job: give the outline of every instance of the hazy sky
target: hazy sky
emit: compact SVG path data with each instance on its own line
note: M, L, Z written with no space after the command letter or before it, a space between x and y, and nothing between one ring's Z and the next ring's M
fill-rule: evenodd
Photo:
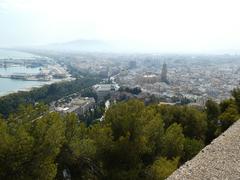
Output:
M142 42L146 46L153 49L160 49L164 51L182 51L189 52L225 50L240 50L240 0L0 0L0 46L24 45L41 44L57 42L62 42L79 39L119 40L124 41L134 41L138 43Z

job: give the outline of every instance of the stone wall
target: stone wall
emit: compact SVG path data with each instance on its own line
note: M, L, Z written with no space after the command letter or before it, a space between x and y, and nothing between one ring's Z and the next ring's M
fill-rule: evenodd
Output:
M202 150L191 160L187 162L174 172L171 176L166 179L169 180L224 180L235 180L240 179L240 121L238 121L234 124L227 130Z

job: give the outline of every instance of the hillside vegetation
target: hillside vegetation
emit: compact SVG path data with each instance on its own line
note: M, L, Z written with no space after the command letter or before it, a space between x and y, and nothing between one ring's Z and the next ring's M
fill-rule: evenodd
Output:
M69 114L62 116L54 112L48 112L48 107L42 104L38 104L34 106L20 106L18 112L12 113L6 118L1 117L0 124L0 179L66 179L71 176L71 179L112 179L116 180L139 179L164 179L170 175L177 167L197 154L203 147L220 134L239 118L240 104L240 91L237 89L232 92L234 98L224 101L219 105L210 100L206 104L206 109L202 111L186 106L146 105L142 102L138 100L132 100L118 103L110 107L106 113L104 121L93 124L88 127L83 123L73 114Z

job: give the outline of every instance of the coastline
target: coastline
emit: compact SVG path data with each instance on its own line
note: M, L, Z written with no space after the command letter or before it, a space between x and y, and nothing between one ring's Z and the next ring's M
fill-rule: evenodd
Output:
M45 83L41 84L35 85L33 85L22 88L10 91L4 92L0 92L0 98L5 97L3 96L7 96L11 94L17 93L22 91L27 92L28 92L36 88L40 88L46 85L50 85L56 83L60 83L66 81L72 81L76 79L74 78L69 78L65 79L55 79L47 82L45 81L40 81ZM20 79L19 81L21 81Z
M68 72L67 69L59 64L51 58L37 55L33 53L30 53L18 50L6 49L0 49L0 75L3 77L0 77L0 97L2 97L22 91L30 91L35 88L39 88L48 85L65 81L70 81L74 80ZM11 76L16 76L16 78L12 78Z

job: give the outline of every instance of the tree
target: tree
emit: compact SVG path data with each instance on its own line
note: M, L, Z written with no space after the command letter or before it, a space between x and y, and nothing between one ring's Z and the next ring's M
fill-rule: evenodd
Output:
M239 119L238 107L236 105L232 104L230 104L228 108L219 116L219 118L221 125L218 129L216 133L218 135L222 132L223 132L231 125Z
M32 170L33 176L38 177L44 179L51 179L55 177L57 172L57 166L55 162L55 160L65 139L64 133L65 131L65 127L63 122L59 114L55 113L49 113L33 123L32 135L34 139L34 147L32 151L33 155L32 164Z
M188 137L198 139L205 140L205 136L207 128L207 119L205 114L201 112L194 108L188 107L190 108L184 107L183 108L180 112L182 111L182 117L180 122L178 122L182 125L183 129L183 134Z
M220 109L219 105L215 102L211 100L208 100L206 103L207 122L208 126L206 134L206 142L207 144L211 142L216 136L216 131L218 127L218 120L220 113Z
M175 158L172 160L170 160L165 157L161 157L155 161L152 166L150 166L147 170L147 179L156 180L163 180L167 178L170 175L177 169L179 158Z
M141 157L147 150L146 145L146 140L142 133L143 127L144 119L141 118L144 108L144 104L142 102L135 100L131 100L126 103L120 103L112 107L108 110L106 114L104 123L111 128L113 137L113 143L111 148L106 152L108 156L104 160L104 166L107 171L107 179L137 179L141 169L142 164Z
M218 118L218 117L220 114L220 109L217 103L211 100L208 100L206 103L206 108L207 118L213 120L219 119Z
M235 100L233 99L225 99L227 100L223 100L220 104L219 107L220 105L220 109L221 113L225 112L227 108L231 105L235 105Z
M181 125L174 123L169 127L168 127L163 138L162 156L164 156L168 158L172 158L177 157L182 155L184 146L184 136L182 132L183 129L182 129Z
M234 90L233 88L232 95L234 97L236 105L237 105L238 111L239 113L240 111L240 89L239 88L235 88Z
M31 173L29 170L33 169L31 168L33 167L29 166L31 161L32 156L32 152L34 141L34 140L25 129L23 125L15 126L12 125L11 128L9 125L6 121L2 120L0 122L0 136L1 134L0 143L0 179L30 179L31 177Z
M204 143L202 141L194 139L186 138L184 141L184 146L183 153L184 151L181 161L184 162L185 162L191 159L204 147Z
M28 116L23 115L21 118L15 115L10 116L8 120L6 121L1 120L0 125L2 139L0 145L0 179L52 179L56 176L57 170L57 166L55 162L55 159L60 150L64 139L64 125L60 117L55 113L48 113L36 119L34 110L31 111L31 108L28 108ZM30 117L33 113L32 120Z
M70 176L71 174L71 179L95 179L101 176L102 174L101 170L98 166L98 161L96 158L97 146L95 141L89 133L93 130L87 128L84 123L78 121L76 114L67 114L64 118L64 122L66 127L65 131L65 135L66 141L65 141L57 158L58 166L58 170L57 179L63 179L63 171L67 171ZM92 128L95 130L97 128Z
M162 145L163 147L164 128L164 124L162 119L160 116L153 107L148 107L143 113L142 119L143 117L146 124L143 127L143 134L146 139L147 143L147 147L148 151L142 157L144 164L148 164L152 163L156 156L161 153Z
M161 115L164 121L165 128L169 127L171 124L176 123L181 124L183 131L184 136L187 136L191 138L195 138L204 140L206 135L207 125L206 114L203 113L196 109L191 107L181 106L176 106L162 105L156 108L157 110Z

